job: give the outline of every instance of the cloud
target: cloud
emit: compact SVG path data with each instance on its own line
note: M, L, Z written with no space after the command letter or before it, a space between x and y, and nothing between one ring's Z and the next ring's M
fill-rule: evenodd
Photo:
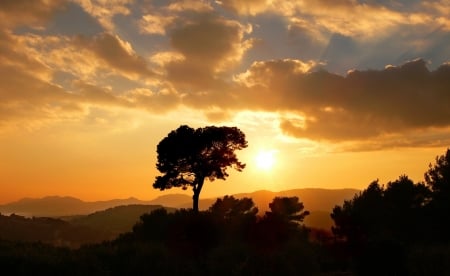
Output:
M0 72L3 78L0 84L0 124L2 129L5 126L14 126L18 127L22 126L33 129L41 125L47 121L70 120L76 118L84 111L81 105L75 101L74 97L59 87L36 77L31 74L20 69L20 68L8 65L1 65Z
M20 126L32 129L37 128L44 124L61 120L78 120L87 113L87 106L91 105L114 106L131 106L127 101L119 98L107 89L80 80L86 75L92 77L96 69L90 68L88 60L95 60L92 55L85 56L86 52L75 49L70 38L65 37L41 36L31 34L23 35L14 35L6 31L0 31L0 37L2 41L0 48L0 74L2 78L0 85L0 126ZM75 79L70 87L65 88L54 82L54 73L60 70L65 70L80 79Z
M104 33L94 36L57 36L29 33L18 35L5 31L0 30L0 37L2 41L0 45L0 74L2 78L0 85L0 124L2 129L21 127L29 129L36 129L48 123L60 121L79 121L90 114L92 108L101 108L105 110L117 107L132 109L144 109L154 112L168 111L179 103L179 96L176 92L165 87L164 82L152 84L155 74L149 69L145 60L136 54L130 44L116 36ZM122 76L127 76L133 80L133 84L139 88L120 90L116 87L111 87L108 81L111 75ZM57 75L65 74L67 78L64 82L59 81ZM153 91L147 88L152 85L156 85L157 89Z
M72 102L72 98L70 94L65 92L61 87L51 83L52 76L52 72L50 68L38 58L34 55L35 53L29 46L30 41L14 35L8 32L0 30L0 37L2 41L0 48L0 75L3 79L0 83L0 125L11 124L14 125L17 120L26 122L28 128L35 124L26 120L33 117L33 121L39 121L43 119L54 119L67 118L82 110L77 104Z
M64 0L37 0L33 1L21 0L2 0L0 3L0 25L12 27L24 25L36 28L40 28L58 11L64 8Z
M441 1L436 1L430 2L426 1L422 3L421 3L423 8L429 11L430 14L432 14L434 20L440 28L441 26L445 31L450 31L450 1L446 0L439 0Z
M331 34L338 34L346 36L354 36L363 39L370 39L374 37L385 36L394 28L401 24L411 23L408 17L401 13L379 5L374 5L360 4L355 1L312 1L298 2L287 8L291 9L296 12L284 9L279 10L293 21L306 18L310 29L320 29L325 30Z
M450 66L444 63L448 57L449 1L367 1L345 0L294 1L264 0L240 1L135 1L73 0L72 5L78 5L101 24L105 31L93 35L65 33L63 24L57 28L45 28L55 22L48 21L61 9L72 8L61 1L0 1L0 71L3 77L0 86L0 121L12 125L15 120L27 121L76 120L91 115L93 109L106 111L120 108L146 110L154 114L184 108L197 110L214 122L226 120L245 110L275 114L280 130L291 137L337 143L358 149L431 144L448 142L450 98L446 88L450 87ZM387 63L403 65L383 68ZM357 68L345 75L348 68ZM411 60L422 55L425 59ZM436 135L426 135L428 130Z
M188 18L182 21L170 31L170 41L171 45L175 51L183 56L183 58L171 61L164 65L167 73L167 79L179 88L193 88L206 89L214 87L219 83L218 79L219 75L231 69L240 62L246 50L251 47L252 42L243 37L250 30L238 22L209 14L201 14L193 18Z
M156 5L159 3L153 3L142 6L143 14L139 20L139 26L141 33L150 34L165 35L167 30L173 27L177 24L180 24L180 20L187 16L191 16L199 14L205 14L213 12L213 8L210 3L206 1L190 0L178 0L174 1L166 1L159 4L163 5Z
M141 57L135 53L130 43L120 39L117 35L113 35L108 33L103 33L92 37L81 36L77 36L74 41L75 45L77 45L84 51L91 51L96 57L104 62L109 67L120 72L130 78L133 79L140 77L147 78L156 76L147 65L146 61Z
M300 61L287 60L256 63L237 80L245 86L239 93L248 104L250 108L278 112L290 112L298 115L298 119L281 118L280 128L288 135L315 140L340 142L379 138L400 133L405 133L434 128L438 129L450 127L450 94L447 89L450 85L450 65L444 64L434 71L429 71L424 60L418 59L399 66L389 66L382 70L351 71L346 77L320 70L310 72L298 69L300 64L305 67Z
M170 25L175 21L175 17L173 16L162 15L154 14L147 14L143 16L139 22L140 30L143 33L150 34L154 34L165 35L166 33L166 28Z
M320 36L337 34L352 37L363 40L371 40L383 37L387 37L399 29L403 29L407 26L415 26L424 25L449 28L449 21L448 0L428 2L418 1L363 1L347 0L339 1L323 0L315 1L275 0L271 1L261 0L245 1L225 0L219 2L224 8L241 15L277 14L287 19L289 26L299 26L303 29L309 29L311 33L320 33Z
M111 90L112 89L104 88L92 84L77 80L73 82L73 86L76 92L73 94L79 97L79 102L85 102L89 104L114 105L126 105L126 102L122 101L116 96L114 94Z
M242 15L253 15L253 16L266 11L270 8L270 2L272 1L264 0L250 0L246 1L232 0L220 0L222 1L217 1L222 7L226 9Z
M158 92L156 92L146 88L137 88L126 92L127 93L122 97L137 108L141 108L149 111L153 113L165 113L171 110L176 109L181 103L181 99L179 94L172 90L168 89L162 89Z
M126 15L130 14L130 10L129 6L135 1L133 0L72 0L77 3L89 14L93 17L97 19L100 24L107 31L111 32L115 30L115 25L113 21L114 16L119 15Z
M398 133L386 135L377 139L360 140L356 143L353 141L340 143L337 150L345 152L350 151L356 152L363 151L374 151L383 150L389 148L403 148L407 147L411 148L418 147L447 147L450 143L450 128L428 128L402 133Z
M29 72L31 71L34 76L43 80L47 80L51 78L51 72L47 66L38 59L33 56L33 52L30 53L29 48L24 40L12 34L8 31L4 31L0 30L0 38L2 42L0 45L0 67L12 67L16 68L25 72Z
M140 79L148 81L156 77L156 73L154 73L150 66L144 58L135 53L130 43L121 39L119 36L106 33L102 33L92 36L77 35L75 36L68 36L40 35L27 33L22 35L9 35L15 38L20 45L15 47L7 46L8 51L27 55L31 59L46 67L46 71L57 72L65 72L72 75L76 79L80 79L91 82L96 82L101 79L113 74L127 78L131 80L136 80ZM17 58L9 58L12 62L17 63Z
M213 9L209 2L208 1L200 0L173 0L167 2L171 3L167 6L167 10L177 12L191 11L198 12L211 12Z

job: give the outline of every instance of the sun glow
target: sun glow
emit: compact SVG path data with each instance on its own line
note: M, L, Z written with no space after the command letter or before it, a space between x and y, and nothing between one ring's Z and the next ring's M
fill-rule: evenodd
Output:
M270 151L266 150L259 151L255 158L256 164L259 169L265 170L269 170L274 166L275 162L275 157L274 155L275 151L271 150Z

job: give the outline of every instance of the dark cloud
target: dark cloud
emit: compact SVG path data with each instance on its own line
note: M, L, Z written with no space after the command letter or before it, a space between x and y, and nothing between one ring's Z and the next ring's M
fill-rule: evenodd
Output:
M450 65L444 64L434 71L429 71L424 60L419 59L409 62L397 67L390 66L383 70L353 71L344 77L324 71L310 72L303 72L296 70L296 62L290 60L266 62L255 64L246 74L247 87L245 92L250 107L273 111L288 111L296 113L305 119L300 123L295 120L286 119L282 121L281 127L286 133L301 138L338 141L355 140L378 137L390 134L421 129L434 128L444 128L450 126ZM253 105L249 102L253 98Z

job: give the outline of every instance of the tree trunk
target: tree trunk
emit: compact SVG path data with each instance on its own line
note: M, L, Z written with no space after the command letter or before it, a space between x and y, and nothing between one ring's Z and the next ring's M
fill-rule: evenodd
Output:
M193 211L196 213L200 212L199 211L199 196L204 182L204 178L200 178L197 187L194 187L193 192L194 192L193 199Z
M198 213L199 209L198 205L199 197L199 192L194 191L193 200L193 211L196 213Z

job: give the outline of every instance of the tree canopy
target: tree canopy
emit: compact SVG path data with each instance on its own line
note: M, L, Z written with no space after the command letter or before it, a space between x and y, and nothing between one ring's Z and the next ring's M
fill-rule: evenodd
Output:
M440 196L447 197L446 199L450 198L450 149L447 149L446 154L436 157L436 162L434 165L430 164L429 166L429 170L425 173L424 177L426 182L430 187L435 196L442 197Z
M450 236L448 234L450 230L450 226L447 219L450 211L450 149L447 149L446 153L440 156L437 156L435 160L435 164L430 164L428 170L424 175L426 183L431 191L431 198L427 210L427 217L431 226L434 230L433 236L441 240L450 240Z
M275 197L271 203L269 204L270 212L267 212L267 215L277 216L284 219L288 221L298 222L302 222L306 216L310 214L309 211L304 211L304 206L302 202L300 202L298 197L294 196L295 197Z
M230 220L236 217L248 215L251 216L255 216L258 212L258 208L254 204L253 199L245 197L241 199L237 199L232 196L223 196L223 199L219 198L216 201L209 209L210 212L216 216L222 219L226 219Z
M218 179L224 180L228 177L227 168L231 167L239 171L245 168L245 164L241 163L237 157L235 151L248 147L244 132L235 127L223 127L210 126L195 129L183 124L182 126L170 132L157 146L157 168L163 175L157 177L152 187L162 190L169 189L173 187L179 187L186 189L190 186L193 190L193 210L198 212L198 205L199 195L202 189L206 177L211 181Z
M366 189L349 201L345 201L342 206L336 206L333 210L331 216L335 224L333 231L338 237L342 237L353 243L360 243L369 240L396 240L408 242L417 239L418 236L422 235L424 217L422 211L422 207L427 203L429 196L429 191L423 183L415 183L405 175L401 175L397 180L387 183L386 187L379 184L378 180L371 183Z

